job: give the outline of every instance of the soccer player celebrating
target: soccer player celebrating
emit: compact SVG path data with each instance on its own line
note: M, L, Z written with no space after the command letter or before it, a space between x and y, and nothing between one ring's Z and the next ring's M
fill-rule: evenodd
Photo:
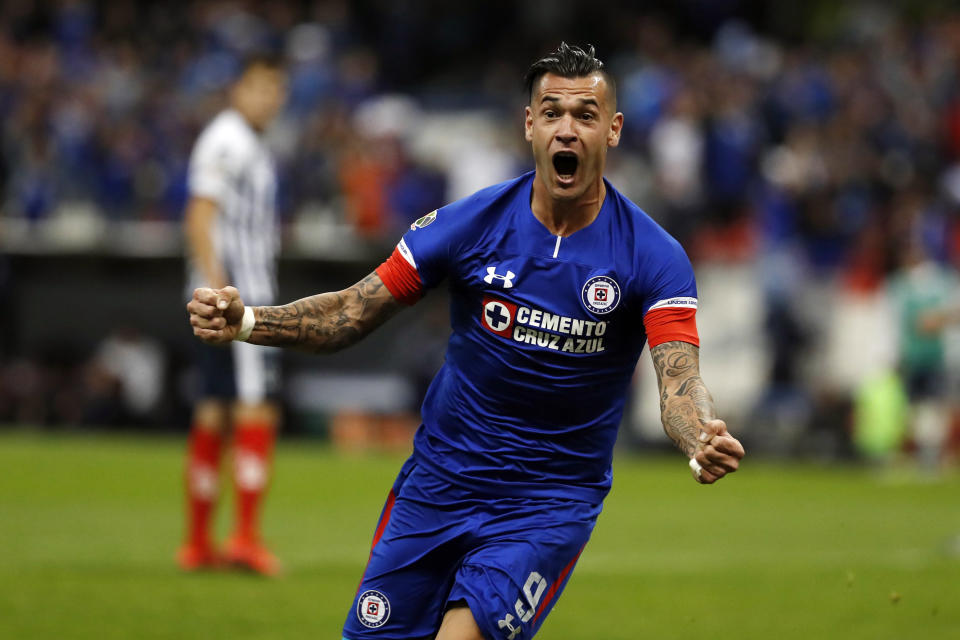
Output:
M348 640L434 638L441 640L517 639L533 637L556 601L588 539L610 486L612 452L630 378L645 342L650 345L660 389L662 421L667 434L688 458L696 480L707 485L736 470L745 451L716 416L712 399L699 374L695 284L691 265L678 243L602 178L607 149L618 144L624 117L616 111L615 83L593 52L562 44L558 50L533 64L527 75L526 138L533 150L535 171L486 189L416 220L387 261L354 286L275 307L246 307L235 288L198 289L187 306L195 335L209 343L240 341L330 352L353 344L445 279L450 290L452 332L444 364L427 391L413 454L400 471L377 525L369 561L342 633Z
M278 352L238 341L228 350L201 345L198 360L201 377L200 397L194 408L186 468L187 518L187 540L178 552L177 562L185 571L212 567L222 560L264 574L276 574L278 561L262 544L258 533L258 511L267 487L271 454L280 411L273 399L278 383ZM189 163L189 200L185 217L185 233L188 244L188 291L203 286L219 289L234 282L251 302L273 304L276 293L275 258L279 238L275 212L276 178L272 156L260 136L285 102L285 74L278 59L261 55L247 60L230 91L230 107L215 117L198 138ZM233 424L233 472L236 500L235 530L221 557L211 541L210 522L217 495L222 442L228 425Z

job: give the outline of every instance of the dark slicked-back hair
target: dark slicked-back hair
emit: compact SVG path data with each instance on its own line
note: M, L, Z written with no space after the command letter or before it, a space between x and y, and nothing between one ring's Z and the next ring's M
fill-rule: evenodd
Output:
M616 105L616 86L614 78L605 68L604 63L595 56L595 48L589 44L586 49L561 42L558 49L533 63L524 76L524 85L529 99L531 99L534 88L542 76L548 73L567 78L586 77L598 72L603 75L608 85L612 104Z

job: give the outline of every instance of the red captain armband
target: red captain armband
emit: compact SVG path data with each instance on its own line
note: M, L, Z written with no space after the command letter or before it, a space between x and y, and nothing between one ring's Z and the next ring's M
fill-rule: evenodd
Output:
M651 349L660 344L671 341L680 341L689 343L699 347L699 339L695 319L696 309L688 306L683 308L661 308L648 311L643 320L647 336L648 345Z
M423 296L423 286L418 272L403 256L396 247L392 254L376 270L377 275L381 278L385 286L398 302L409 306L416 303Z

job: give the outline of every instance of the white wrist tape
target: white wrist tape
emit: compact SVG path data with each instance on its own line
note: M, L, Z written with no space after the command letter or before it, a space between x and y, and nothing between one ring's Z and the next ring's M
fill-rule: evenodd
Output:
M703 470L701 466L695 458L691 458L689 461L689 465L697 477L700 478Z
M246 306L239 331L234 339L236 341L246 341L250 336L253 330L255 323L253 308L250 306Z

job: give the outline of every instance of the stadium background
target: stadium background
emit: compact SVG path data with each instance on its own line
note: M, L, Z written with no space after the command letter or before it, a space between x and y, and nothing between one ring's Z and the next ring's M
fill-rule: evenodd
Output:
M945 2L5 2L0 10L0 459L17 481L0 485L0 537L19 560L2 567L33 586L0 591L19 637L45 637L32 616L38 598L63 604L74 591L50 589L52 577L84 590L76 547L37 548L66 509L82 532L84 504L98 505L105 494L124 510L139 500L138 491L114 495L115 485L140 481L164 524L130 553L132 570L119 582L98 583L106 594L145 574L161 574L162 584L147 582L161 602L179 589L207 588L244 602L252 587L222 581L184 588L171 571L178 521L178 434L185 432L193 384L184 304L181 226L188 152L202 125L224 104L224 88L244 55L263 48L284 53L290 68L291 100L269 137L280 166L284 250L281 264L281 299L350 285L383 259L405 227L424 212L531 167L522 135L520 75L533 60L564 40L594 44L619 81L619 109L625 113L624 141L610 156L608 178L682 241L698 271L704 376L720 409L751 455L764 460L753 480L738 475L715 504L636 468L667 474L677 465L631 455L668 449L659 427L652 369L642 362L622 437L621 474L638 482L611 497L609 529L596 556L584 555L584 581L599 587L571 593L570 616L544 636L584 638L590 628L578 607L614 616L616 597L598 595L639 525L616 506L650 484L721 519L736 520L733 564L745 562L762 576L737 595L764 603L771 619L787 616L776 583L776 545L766 535L785 536L809 555L788 556L790 571L816 556L812 583L799 579L787 597L828 607L839 599L828 595L835 577L849 593L871 574L885 607L900 600L897 576L912 575L923 604L911 617L885 619L865 593L863 604L832 617L811 615L806 622L827 638L838 628L864 630L844 637L949 637L947 609L956 604L957 559L943 560L948 535L959 533L957 478L951 466L916 471L896 369L896 313L887 294L908 239L918 240L941 266L952 271L960 262L960 12ZM301 510L341 513L344 539L364 539L382 488L406 446L421 393L441 358L446 334L445 298L437 292L356 348L328 359L292 354L286 360L284 447L269 525L291 565L292 583L342 602L343 586L307 581L328 570L346 585L364 559L333 571L329 555L313 555L303 526L340 551L322 517L305 518ZM625 566L644 576L652 560L664 589L685 589L699 557L684 554L682 533L662 559L653 552ZM875 460L889 465L882 476L857 452L856 428L870 427L872 402L893 434ZM859 521L846 545L827 539L842 532L813 524L840 512ZM666 498L656 511L677 529L655 529L653 537L675 539L684 518ZM946 345L951 398L956 398L960 340L950 333ZM313 611L290 606L288 624L330 632ZM809 509L800 521L773 499L780 489ZM232 630L238 637L273 637L262 618ZM722 590L729 565L709 566L705 582ZM151 635L129 616L112 633ZM661 637L688 637L670 625L640 627ZM628 571L615 572L618 593L635 593ZM316 506L314 494L296 483L322 482L325 502ZM629 618L601 637L632 637ZM344 448L394 452L340 459ZM142 477L132 465L166 470L168 478ZM879 555L890 580L863 568ZM63 637L85 637L64 613ZM207 627L216 617L176 631L182 638ZM782 484L780 466L808 481ZM837 462L837 469L800 465L796 460ZM353 476L339 499L337 470ZM898 635L901 627L928 629L929 635ZM79 553L93 565L102 549Z

